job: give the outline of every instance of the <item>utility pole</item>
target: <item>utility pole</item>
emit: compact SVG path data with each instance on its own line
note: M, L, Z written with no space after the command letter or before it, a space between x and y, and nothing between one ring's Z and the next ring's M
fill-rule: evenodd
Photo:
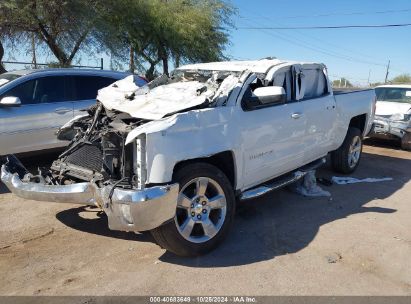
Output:
M385 83L387 83L389 73L390 63L390 59L388 62L386 74L385 79Z
M370 81L371 69L369 71L368 80L369 81L367 81L369 86L371 86L370 83Z

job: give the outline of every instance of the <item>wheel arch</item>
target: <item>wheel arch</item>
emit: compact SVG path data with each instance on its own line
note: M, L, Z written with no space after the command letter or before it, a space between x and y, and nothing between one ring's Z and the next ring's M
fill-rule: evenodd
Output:
M233 151L228 150L204 157L189 159L180 161L176 163L173 169L173 180L176 172L180 169L186 165L196 163L207 163L212 165L216 167L222 171L226 175L230 182L234 190L236 189L237 179L237 173L235 161L235 157Z
M359 129L363 135L364 137L364 133L366 128L367 114L362 114L351 118L349 125L349 128L347 129L347 133L350 127L354 127Z

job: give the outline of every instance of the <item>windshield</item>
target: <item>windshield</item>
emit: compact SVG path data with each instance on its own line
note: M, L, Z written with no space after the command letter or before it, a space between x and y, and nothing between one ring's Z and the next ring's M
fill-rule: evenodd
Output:
M389 87L391 88L376 88L375 90L377 98L377 101L400 102L405 103L411 103L411 88L407 89L408 88L395 88Z
M0 87L11 81L16 79L22 76L22 75L15 74L11 73L3 73L5 74L0 74Z

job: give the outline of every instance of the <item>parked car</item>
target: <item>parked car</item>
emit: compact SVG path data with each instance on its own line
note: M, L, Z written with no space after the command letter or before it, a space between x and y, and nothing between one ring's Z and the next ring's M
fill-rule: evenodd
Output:
M337 172L352 173L359 165L362 149L362 137L369 132L373 119L375 100L374 90L338 93L332 91L324 64L290 62L266 59L257 61L222 62L189 65L178 68L169 79L165 75L139 89L134 88L131 80L127 78L99 91L98 106L89 111L89 115L70 122L59 131L59 139L72 139L70 146L52 165L50 169L36 176L29 175L16 158L8 155L8 161L1 169L1 179L11 191L21 197L33 200L96 205L107 214L109 229L127 231L150 231L160 246L178 255L193 256L209 252L225 239L234 218L236 199L245 200L258 197L268 192L296 181L324 163L326 155L331 152L332 165Z
M383 86L379 86L375 88L377 98L375 120L370 137L389 139L401 139L401 147L405 150L411 150L411 85L385 85Z
M101 88L105 87L118 80L125 78L129 73L93 70L69 69L48 69L44 70L24 70L5 73L0 75L0 155L33 151L61 147L68 143L57 140L55 132L65 123L96 102L97 91ZM144 79L136 76L135 81L140 86L146 83Z

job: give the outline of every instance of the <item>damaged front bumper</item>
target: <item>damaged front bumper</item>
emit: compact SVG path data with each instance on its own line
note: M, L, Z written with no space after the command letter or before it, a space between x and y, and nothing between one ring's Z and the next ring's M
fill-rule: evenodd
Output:
M68 185L50 185L32 182L26 182L21 179L18 173L14 172L5 164L1 168L1 179L11 192L20 197L32 200L62 203L68 203L97 206L102 208L108 217L108 222L110 230L133 231L144 231L153 229L160 226L170 220L174 218L176 210L179 185L173 184L162 186L155 186L140 190L116 188L111 185L100 188L95 183L80 183Z
M409 121L397 121L382 117L376 116L374 120L372 129L370 133L370 137L390 137L394 136L395 137L402 138L409 132L411 132L411 126Z

